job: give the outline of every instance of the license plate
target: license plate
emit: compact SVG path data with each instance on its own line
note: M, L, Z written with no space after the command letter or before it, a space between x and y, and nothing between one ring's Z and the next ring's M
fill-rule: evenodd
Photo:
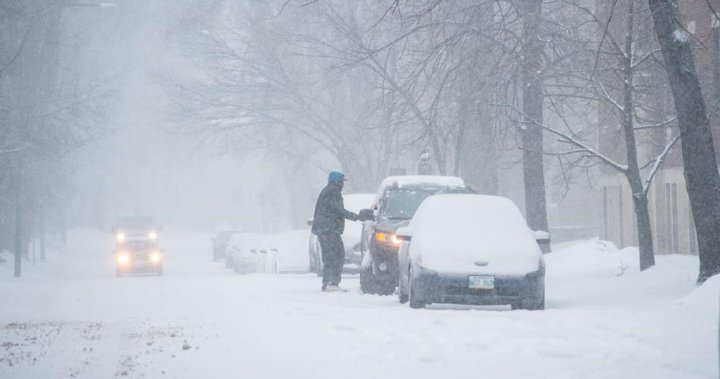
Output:
M469 289L494 289L494 276L469 276Z

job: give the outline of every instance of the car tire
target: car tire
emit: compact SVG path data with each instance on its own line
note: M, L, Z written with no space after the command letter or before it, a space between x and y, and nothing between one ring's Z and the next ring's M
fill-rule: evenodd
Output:
M524 309L531 310L544 310L545 308L545 298L544 289L541 297L537 299L532 299L532 301L528 302L524 308Z
M538 310L545 310L545 299L544 288L541 298L537 298L521 299L518 303L510 305L512 309L521 309L533 311Z
M397 286L395 282L393 281L378 281L375 285L377 295L378 294L384 296L386 296L394 294Z
M403 290L401 285L398 285L398 293L397 291L399 303L404 304L408 302L408 300L409 296Z
M410 308L415 309L420 309L425 308L426 304L425 300L418 296L417 292L415 289L415 281L413 278L413 274L411 270L408 274L409 278L408 282L409 290L408 300Z
M372 267L361 267L359 276L360 282L361 291L365 294L377 294L376 283L372 270Z
M410 287L409 291L408 300L410 308L415 309L420 309L425 308L426 304L424 300L418 296L414 288L414 284L412 279L411 278L409 287Z

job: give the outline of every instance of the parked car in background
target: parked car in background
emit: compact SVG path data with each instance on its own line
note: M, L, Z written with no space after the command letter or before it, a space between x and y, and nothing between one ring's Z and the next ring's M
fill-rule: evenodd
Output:
M226 267L233 268L236 273L248 273L255 272L255 259L257 250L265 247L263 234L242 232L240 233L234 233L229 240L225 257Z
M361 262L360 244L363 224L359 221L352 221L346 220L344 232L341 237L345 248L345 254L344 273L357 273ZM358 214L363 209L367 209L371 207L375 198L375 194L351 194L343 196L345 209ZM323 265L320 245L316 235L310 233L309 242L309 271L321 276ZM312 219L310 219L307 224L312 225Z
M471 193L461 178L450 176L395 176L384 179L378 190L372 207L375 213L375 220L365 222L363 226L360 249L361 256L360 279L362 293L389 295L394 292L398 281L398 263L397 256L400 240L395 236L395 232L398 228L408 225L416 210L427 197L441 193Z
M399 272L399 284L398 295L400 302L409 302L411 308L421 308L432 303L448 303L486 305L510 304L514 309L542 310L545 304L545 268L543 255L536 239L548 237L546 232L536 234L530 230L520 211L512 201L504 197L472 194L456 195L435 195L422 203L408 226L400 228L396 231L397 238L402 241L398 254Z
M225 253L230 239L233 234L242 232L239 230L224 230L216 232L218 233L212 238L213 246L213 260L217 261L225 258Z
M266 235L265 242L265 249L274 249L276 252L275 257L276 261L277 273L308 273L308 254L305 246L311 232L307 229L297 229L283 232Z

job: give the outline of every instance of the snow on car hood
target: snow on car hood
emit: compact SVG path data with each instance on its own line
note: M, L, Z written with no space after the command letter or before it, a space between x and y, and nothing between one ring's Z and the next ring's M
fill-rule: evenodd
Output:
M422 266L439 272L456 273L484 273L500 275L522 275L538 270L543 255L524 219L517 208L509 199L494 196L464 195L439 195L428 198L422 204L409 226L412 231L413 236L409 246L411 259Z

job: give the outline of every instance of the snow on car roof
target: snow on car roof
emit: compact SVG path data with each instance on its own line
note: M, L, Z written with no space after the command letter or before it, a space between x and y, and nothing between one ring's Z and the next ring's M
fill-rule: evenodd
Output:
M371 207L375 198L375 194L351 194L343 196L344 204L345 208L350 211L357 213L362 209L366 209Z
M474 228L491 228L495 226L504 227L508 225L517 226L527 230L527 224L521 212L512 200L500 196L473 194L447 194L430 197L421 204L410 225L431 224L435 227L440 227L452 229L457 229L459 224ZM447 224L447 219L453 219L452 225Z
M519 248L523 245L537 246L524 217L516 205L508 198L498 196L471 194L454 194L452 195L438 195L430 197L421 204L410 223L409 227L423 237L417 239L413 238L414 243L424 240L428 245L452 247L455 242L462 243L469 241L479 248L484 248L502 250Z
M383 195L386 189L390 187L396 187L400 188L408 186L421 185L436 185L440 187L465 187L465 183L463 179L458 177L452 176L426 175L407 175L403 176L391 176L384 179L381 183L377 193L376 193L373 205L377 204L379 200Z

